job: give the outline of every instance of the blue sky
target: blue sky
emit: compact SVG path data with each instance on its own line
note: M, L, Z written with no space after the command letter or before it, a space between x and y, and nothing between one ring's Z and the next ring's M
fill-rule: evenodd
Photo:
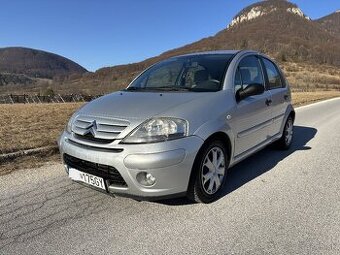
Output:
M226 27L233 17L244 7L258 1L243 0L239 1L223 0L96 0L0 0L0 24L1 28L0 39L0 47L15 46L22 46L45 50L65 56L79 63L89 70L93 71L101 67L140 61L171 49L176 48L214 34ZM309 16L313 19L321 17L340 9L340 0L311 1L307 0L293 1Z

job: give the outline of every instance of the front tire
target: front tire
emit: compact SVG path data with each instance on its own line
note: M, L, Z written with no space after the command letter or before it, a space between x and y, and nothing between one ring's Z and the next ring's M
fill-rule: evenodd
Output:
M222 142L218 140L214 140L203 146L196 158L192 171L193 171L191 180L189 184L188 193L187 195L189 199L199 203L210 203L214 201L219 197L226 180L227 170L229 163L229 158L226 147Z

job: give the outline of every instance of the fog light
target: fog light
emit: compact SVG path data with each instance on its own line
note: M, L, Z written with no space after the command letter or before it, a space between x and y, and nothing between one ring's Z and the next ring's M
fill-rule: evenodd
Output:
M144 186L151 186L156 182L156 178L150 173L145 172L141 172L137 174L136 178L138 182Z

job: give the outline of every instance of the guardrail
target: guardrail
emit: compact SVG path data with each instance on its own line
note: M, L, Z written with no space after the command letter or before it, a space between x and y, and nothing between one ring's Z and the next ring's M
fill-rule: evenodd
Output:
M45 103L57 103L78 102L87 102L97 98L101 96L102 95L85 95L79 94L59 95L61 94L42 96L44 95L25 95L27 94L20 95L16 95L10 94L8 95L0 95L0 104L10 104L21 103L25 104L40 103L38 104Z

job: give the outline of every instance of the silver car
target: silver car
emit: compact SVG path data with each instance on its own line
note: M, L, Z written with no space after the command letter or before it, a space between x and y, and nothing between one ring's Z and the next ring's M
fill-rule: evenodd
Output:
M191 54L173 57L155 64L143 72L125 89L99 98L85 105L72 116L58 142L65 168L70 178L93 188L107 193L149 200L181 196L186 196L194 201L208 203L217 199L220 195L227 178L228 169L273 142L281 149L288 149L292 142L295 113L291 103L291 95L289 85L280 69L269 57L254 51L215 51Z

